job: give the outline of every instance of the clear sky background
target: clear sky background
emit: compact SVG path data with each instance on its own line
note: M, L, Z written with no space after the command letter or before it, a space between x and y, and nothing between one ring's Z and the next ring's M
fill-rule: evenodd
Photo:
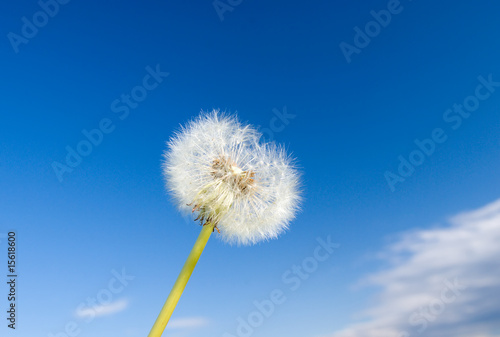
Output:
M268 138L284 144L295 157L303 176L304 200L302 210L288 232L276 240L249 247L228 246L214 235L210 240L172 318L165 336L310 336L314 337L395 336L500 336L499 272L500 200L500 33L499 4L465 1L329 1L218 1L216 10L212 1L72 1L56 6L25 0L0 4L0 77L0 233L16 230L18 241L17 330L6 328L7 285L1 285L1 336L147 336L201 228L178 212L164 188L160 164L166 141L179 126L203 110L219 109L237 113L241 121L260 126ZM106 133L86 154L72 170L57 174L52 166L65 165L68 152L76 149L89 131L104 126ZM254 301L267 303L275 289L283 300L266 316L258 313ZM314 258L319 239L340 244L322 262ZM157 69L164 75L146 80L147 91L141 88L145 76ZM420 155L415 140L427 144L427 154ZM6 266L6 236L2 236L0 245ZM5 280L8 271L3 266L0 276ZM299 275L295 266L309 270ZM132 94L139 100L122 101ZM40 14L45 6L52 16Z

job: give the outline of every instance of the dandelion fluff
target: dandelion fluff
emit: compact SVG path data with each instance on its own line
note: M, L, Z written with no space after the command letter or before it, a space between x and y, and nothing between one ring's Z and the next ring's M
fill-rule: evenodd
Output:
M284 149L272 143L260 143L261 135L253 126L241 124L235 116L226 115L214 110L209 113L202 113L196 118L185 125L168 143L168 149L164 155L163 168L168 188L177 200L180 209L190 212L196 212L201 223L214 225L224 240L241 244L251 244L259 241L276 237L287 228L290 221L294 218L300 200L299 193L299 176L293 165L292 159L285 153Z

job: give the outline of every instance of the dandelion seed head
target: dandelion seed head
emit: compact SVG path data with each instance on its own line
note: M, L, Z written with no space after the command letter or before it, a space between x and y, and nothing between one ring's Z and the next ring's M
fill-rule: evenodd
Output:
M165 175L167 187L176 199L180 209L189 212L196 212L201 223L210 223L217 226L223 239L231 243L250 244L263 240L274 238L287 229L290 222L294 217L299 205L299 176L293 165L293 161L285 152L283 148L271 143L260 142L261 135L253 126L241 124L235 116L226 115L215 110L208 113L203 112L196 118L188 123L169 140L167 150L164 155L163 171Z

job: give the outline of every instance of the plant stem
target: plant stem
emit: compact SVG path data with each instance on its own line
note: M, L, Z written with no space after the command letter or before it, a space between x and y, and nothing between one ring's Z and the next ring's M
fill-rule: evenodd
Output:
M203 251L210 236L213 231L214 226L207 223L203 227L175 283L163 307L150 332L148 337L160 337L162 334L178 302L187 283L197 263L200 256Z

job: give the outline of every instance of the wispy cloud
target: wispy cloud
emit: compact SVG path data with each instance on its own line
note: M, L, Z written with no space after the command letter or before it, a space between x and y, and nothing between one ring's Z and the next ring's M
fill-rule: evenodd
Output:
M169 322L167 326L167 329L182 329L197 328L206 326L209 324L209 320L207 318L203 317L186 317L184 318L180 318L174 319Z
M331 337L408 337L413 336L444 337L487 337L500 336L500 225L500 200L479 209L457 215L449 220L450 224L442 228L415 231L404 235L385 250L384 255L392 263L390 267L363 279L362 283L381 287L380 291L371 306L362 313L363 321L355 323L340 331L335 332Z
M88 306L76 311L76 316L81 318L88 317L95 317L108 315L120 312L126 309L129 304L128 300L124 299L119 299L121 300L114 301L108 304L99 305L93 306Z

